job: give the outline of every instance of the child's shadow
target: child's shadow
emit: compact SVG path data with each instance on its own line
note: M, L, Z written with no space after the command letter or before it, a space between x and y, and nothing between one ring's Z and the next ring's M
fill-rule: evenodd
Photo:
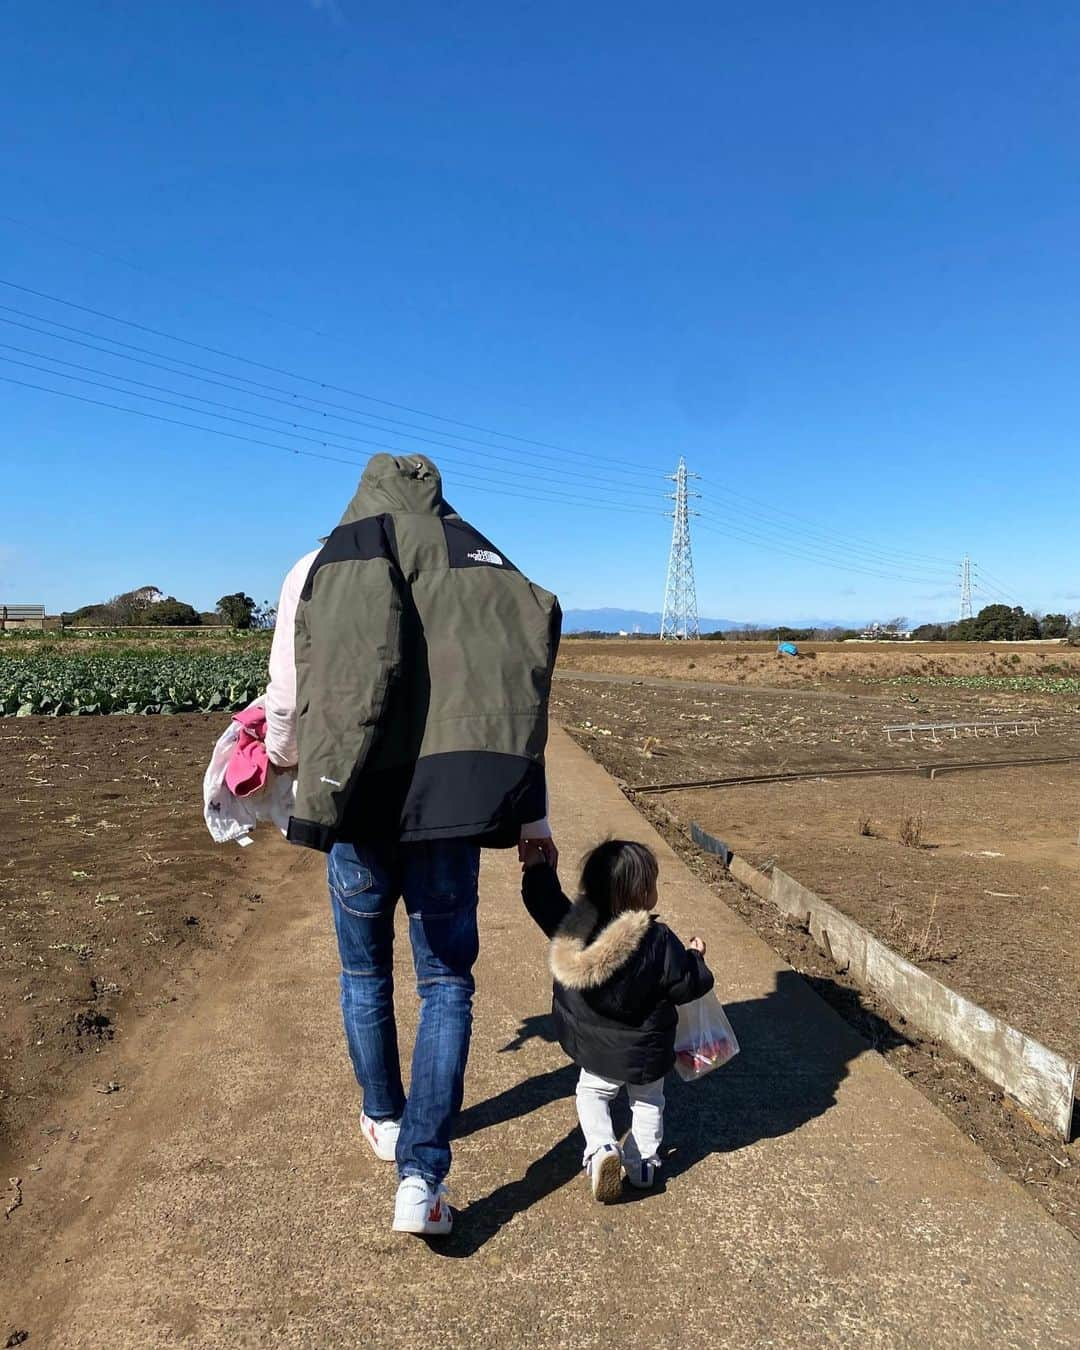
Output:
M804 979L791 971L780 971L775 990L766 997L724 1005L742 1048L738 1058L721 1070L687 1085L673 1076L668 1079L663 1179L656 1191L627 1193L627 1199L645 1200L712 1153L729 1152L791 1132L826 1112L835 1102L836 1089L848 1073L847 1065L868 1048L868 1042L825 1006ZM581 1169L581 1136L576 1127L530 1164L524 1175L471 1204L458 1214L452 1235L432 1247L444 1256L458 1258L474 1255L508 1221L576 1177ZM570 1063L521 1083L462 1113L455 1133L460 1137L519 1117L559 1099L572 1096L579 1070ZM862 1006L856 994L821 978L813 983L821 992L840 997L878 1047L903 1043L903 1039ZM538 1034L541 1019L526 1019Z

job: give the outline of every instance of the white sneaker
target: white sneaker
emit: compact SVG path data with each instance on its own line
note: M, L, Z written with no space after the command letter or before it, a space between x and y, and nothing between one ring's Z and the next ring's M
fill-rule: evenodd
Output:
M400 1120L373 1120L361 1110L360 1119L362 1133L376 1155L382 1161L395 1162L397 1144L401 1126Z
M658 1158L625 1163L627 1180L632 1187L642 1190L651 1189L655 1182L657 1169L660 1165Z
M392 1229L397 1232L425 1235L446 1235L452 1230L453 1218L445 1186L432 1186L424 1178L409 1175L401 1181L397 1194Z
M591 1157L586 1166L594 1199L601 1203L611 1203L618 1199L621 1192L622 1172L622 1161L619 1151L615 1145L607 1144L598 1149Z

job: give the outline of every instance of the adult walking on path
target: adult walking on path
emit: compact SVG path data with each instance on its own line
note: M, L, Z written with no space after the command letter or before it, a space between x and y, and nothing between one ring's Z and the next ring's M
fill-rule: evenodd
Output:
M289 840L328 853L328 879L341 962L341 1002L349 1053L363 1096L360 1128L379 1159L396 1162L400 1177L393 1226L398 1231L441 1235L453 1222L442 1184L451 1164L450 1129L461 1103L472 1021L480 849L535 840L552 862L558 857L548 824L544 760L549 692L562 618L555 597L532 583L445 502L438 468L426 457L378 455L371 460L341 521L319 550L300 559L286 578L279 603L266 700L268 755L280 767L298 766L297 793ZM400 897L407 908L420 1009L408 1096L403 1088L393 996L394 913Z

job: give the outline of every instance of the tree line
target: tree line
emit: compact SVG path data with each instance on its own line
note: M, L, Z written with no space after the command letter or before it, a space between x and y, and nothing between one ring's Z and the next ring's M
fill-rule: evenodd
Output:
M746 625L741 628L702 633L703 640L733 642L745 641L840 642L870 636L877 640L949 641L956 642L1027 641L1041 639L1067 639L1080 641L1080 613L1069 615L1062 613L1042 614L1003 604L992 604L983 608L972 618L952 623L926 623L908 631L904 616L872 624L864 629L837 627L824 628ZM613 638L619 634L595 630L572 634L580 638ZM658 633L630 635L639 640L658 640Z
M277 610L268 603L258 604L247 594L239 592L221 597L214 611L200 611L173 596L166 596L157 587L145 586L117 595L104 602L85 606L62 615L63 627L223 627L244 630L273 628Z
M1029 613L1019 606L1011 607L1004 604L992 604L983 608L973 617L950 624L923 624L912 632L912 639L922 641L1019 641L1043 639L1060 639L1080 637L1080 615Z

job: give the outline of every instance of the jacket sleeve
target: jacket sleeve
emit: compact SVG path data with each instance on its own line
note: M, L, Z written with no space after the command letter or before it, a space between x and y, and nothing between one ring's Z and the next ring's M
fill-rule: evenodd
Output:
M552 838L552 832L550 824L550 795L545 787L545 815L536 821L529 823L522 824L520 834L522 841L533 839Z
M714 987L714 977L699 952L687 949L673 932L666 930L666 946L664 958L664 975L665 995L675 1006L695 1001Z
M549 865L545 863L526 868L523 873L522 884L522 897L529 914L549 939L553 936L571 909L570 902L561 889L556 871Z
M265 697L266 726L265 745L270 761L278 767L291 767L297 763L296 725L297 720L296 671L294 646L296 614L301 592L308 573L319 553L315 550L299 560L286 576L280 594L269 660L269 677Z
M402 671L402 628L405 599L405 584L389 547L376 548L365 533L358 548L348 536L325 547L306 580L297 613L296 650L298 717L298 772L296 802L288 833L289 841L327 852L333 845L360 776L384 731L390 694Z

